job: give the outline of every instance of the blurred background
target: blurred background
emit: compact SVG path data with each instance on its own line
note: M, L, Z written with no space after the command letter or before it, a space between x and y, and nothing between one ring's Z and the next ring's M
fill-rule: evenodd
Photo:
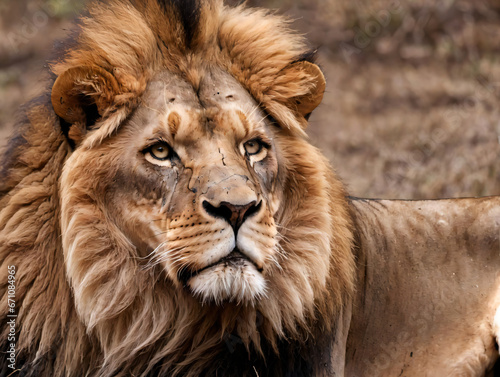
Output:
M319 49L319 61L327 78L327 90L323 103L312 115L308 132L313 143L323 150L353 196L411 199L493 195L500 195L500 110L500 0L432 0L249 0L248 5L274 9L293 18L292 26L307 36L312 46ZM0 0L0 147L6 145L18 106L43 90L47 60L55 43L66 35L73 19L84 8L81 0Z

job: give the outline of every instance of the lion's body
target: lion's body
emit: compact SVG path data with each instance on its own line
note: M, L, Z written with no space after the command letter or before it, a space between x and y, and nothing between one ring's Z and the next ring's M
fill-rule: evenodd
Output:
M304 131L310 112L321 102L325 79L304 46L302 38L289 30L282 18L257 10L224 7L218 0L111 0L92 4L76 38L53 65L52 92L29 105L0 164L0 315L5 319L0 346L3 352L15 341L15 364L10 352L0 354L0 375L47 376L117 376L284 376L371 375L375 367L382 376L407 371L411 376L452 374L479 375L496 360L494 329L498 246L497 199L433 202L376 202L349 199L325 158L308 141ZM15 308L7 306L14 291L7 275L15 267ZM15 326L6 325L9 318L15 318ZM447 298L435 294L437 286Z
M495 314L500 305L500 197L489 198L412 201L372 200L354 199L352 203L359 244L357 255L358 279L347 343L346 376L481 376L492 367L498 357L496 338L499 334Z

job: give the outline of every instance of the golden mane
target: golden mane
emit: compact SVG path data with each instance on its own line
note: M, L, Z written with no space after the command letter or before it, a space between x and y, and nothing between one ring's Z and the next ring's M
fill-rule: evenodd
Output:
M314 364L328 356L314 356L315 349L334 337L338 315L354 286L351 219L343 186L331 171L328 163L318 150L310 145L305 136L308 108L306 96L317 86L316 76L307 70L292 69L293 64L312 59L303 38L290 30L285 19L263 10L224 6L221 1L111 0L89 4L89 14L81 19L75 39L52 65L53 80L85 67L97 69L116 83L116 88L80 79L82 92L95 100L99 112L97 129L87 136L79 127L58 118L47 94L23 109L24 118L18 124L18 136L12 140L3 158L0 176L0 276L0 314L7 314L7 266L17 266L16 302L18 334L17 365L26 376L109 376L134 375L147 376L172 375L193 376L221 374L275 376L290 370L307 376ZM271 292L260 308L229 303L221 307L203 306L195 299L178 293L156 276L141 273L128 254L106 257L80 292L74 292L68 282L61 232L61 192L65 189L60 180L65 164L75 147L92 149L111 137L134 110L154 75L165 70L184 78L196 91L206 66L218 67L236 79L281 128L276 143L282 152L285 206L277 216L286 236L282 245L289 259L285 272L275 278L280 291ZM89 250L88 261L110 246L105 229L93 213L78 231L89 240L100 240L102 249ZM86 298L90 306L81 309L75 306L75 295ZM313 263L326 265L328 273L319 274ZM88 307L93 310L82 321L82 314ZM7 339L7 328L2 331L2 343ZM130 245L115 245L127 251ZM303 264L302 260L312 260L311 265ZM102 300L112 292L112 300Z
M297 104L295 99L307 94L315 84L314 77L306 73L286 72L290 63L311 58L311 53L307 48L303 37L290 30L286 19L261 9L247 9L243 5L235 8L223 6L221 1L207 0L182 2L179 8L176 1L147 0L130 2L117 0L97 2L89 6L89 17L82 17L77 44L64 54L63 58L51 67L56 76L72 68L82 66L97 66L113 74L120 85L120 95L116 96L114 105L118 107L141 94L152 77L160 68L179 74L188 79L196 89L199 85L201 66L215 65L230 73L245 87L261 106L282 125L296 132L301 132L306 123L296 115ZM182 18L194 17L188 29Z

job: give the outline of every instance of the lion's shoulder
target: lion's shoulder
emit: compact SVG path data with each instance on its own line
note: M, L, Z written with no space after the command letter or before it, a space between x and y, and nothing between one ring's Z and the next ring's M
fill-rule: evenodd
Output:
M496 227L496 221L487 221L497 219L500 214L500 197L462 198L427 200L394 200L380 199L350 198L350 202L356 224L356 228L367 235L383 234L393 239L427 237L432 236L436 239L444 239L450 227L454 227L455 231L466 230L477 232L488 231L489 226Z
M420 375L424 369L442 375L452 375L473 364L479 370L484 370L488 359L484 357L484 352L495 352L491 325L498 304L498 272L500 268L499 240L500 208L500 197L434 200L376 200L352 198L350 202L354 220L356 236L357 278L357 290L350 332L350 345L347 358L361 362L351 362L348 372L354 375L365 375L366 370L376 370L385 375L396 375L403 369L410 375ZM442 347L444 339L453 340L454 347ZM374 344L367 348L361 344ZM442 360L455 360L451 364Z

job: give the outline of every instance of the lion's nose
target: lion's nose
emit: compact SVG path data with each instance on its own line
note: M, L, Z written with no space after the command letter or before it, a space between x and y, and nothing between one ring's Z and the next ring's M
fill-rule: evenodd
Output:
M203 207L207 213L214 217L223 219L227 221L232 227L236 233L238 229L245 220L250 217L254 214L257 213L260 208L262 203L261 201L257 204L255 200L243 205L235 205L231 203L227 202L221 202L217 207L212 205L206 199L203 203Z

